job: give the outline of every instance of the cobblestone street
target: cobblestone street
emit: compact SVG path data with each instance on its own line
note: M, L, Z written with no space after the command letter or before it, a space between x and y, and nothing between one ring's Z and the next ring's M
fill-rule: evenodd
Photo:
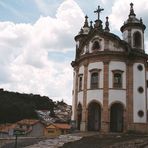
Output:
M79 140L83 137L78 136L66 135L62 135L56 138L46 140L42 141L41 141L38 143L30 146L24 147L27 148L57 148L63 146L64 143L72 142L78 140Z
M115 133L105 134L101 134L98 132L79 132L81 133L76 133L64 135L61 135L58 137L46 139L40 139L34 138L30 139L26 138L23 139L19 138L18 144L18 148L59 148L57 147L64 148L148 148L148 135L140 134L121 134ZM14 140L12 144L12 142L7 144L1 148L10 148L14 147Z
M100 134L96 132L87 132L83 133L79 133L66 135L62 135L56 138L44 140L45 141L41 141L36 144L25 147L26 148L59 148L57 147L66 148L126 148L148 148L148 137L147 135L143 135L121 134L110 134L108 135Z

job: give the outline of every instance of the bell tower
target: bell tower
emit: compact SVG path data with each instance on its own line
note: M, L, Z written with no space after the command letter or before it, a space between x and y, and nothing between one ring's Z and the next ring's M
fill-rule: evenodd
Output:
M136 50L136 49L140 51L144 52L144 31L146 28L147 27L143 24L142 19L143 18L138 19L136 18L136 14L134 12L133 3L131 3L130 6L130 11L129 16L127 20L128 21L125 21L123 26L120 29L123 34L123 40L125 40L131 47L131 48Z

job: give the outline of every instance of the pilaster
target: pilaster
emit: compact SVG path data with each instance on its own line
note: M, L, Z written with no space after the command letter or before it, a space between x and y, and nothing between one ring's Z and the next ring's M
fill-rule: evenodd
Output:
M84 83L83 96L83 100L82 115L81 130L82 131L87 131L87 86L88 72L88 64L87 60L84 64Z
M126 127L124 127L128 129L127 130L131 128L133 121L133 63L129 62L127 62L127 65L126 78L127 83L126 84L127 89L126 98L126 107L127 105L126 110L126 118L124 123Z
M103 87L103 108L102 121L101 128L101 132L105 133L109 132L109 117L108 102L108 98L109 94L108 96L109 90L109 61L105 61L103 62L104 64L104 72Z
M74 116L74 120L78 121L77 120L77 107L78 103L77 105L78 101L77 103L78 99L78 74L79 68L75 68L75 83L74 81L75 85L74 96L73 95L74 99L74 114L73 112Z

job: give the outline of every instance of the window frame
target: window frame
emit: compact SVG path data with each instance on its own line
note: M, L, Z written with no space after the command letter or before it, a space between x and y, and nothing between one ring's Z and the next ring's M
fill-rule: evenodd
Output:
M99 89L100 77L100 73L101 69L93 69L89 71L90 73L90 89ZM97 74L97 81L93 83L92 82L92 76L93 74ZM96 79L96 78L95 77L95 79ZM93 81L94 81L94 80L93 79Z
M78 77L78 90L81 91L83 90L83 74L79 74Z
M122 89L123 87L123 72L125 71L119 70L112 70L113 75L112 76L112 87L116 89ZM115 75L118 75L116 74L120 75L120 80L118 81L121 81L116 83L115 81L117 81L115 79Z
M142 36L140 32L138 31L137 31L133 33L133 47L136 48L142 48Z
M93 41L92 47L92 51L100 50L101 49L100 42L98 40L94 40L96 41ZM99 46L97 48L95 46ZM96 45L96 44L97 44L98 45Z

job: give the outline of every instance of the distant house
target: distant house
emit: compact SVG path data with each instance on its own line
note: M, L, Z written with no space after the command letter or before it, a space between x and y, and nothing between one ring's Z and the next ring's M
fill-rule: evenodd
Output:
M62 134L66 134L69 133L69 132L71 128L72 127L68 124L62 123L53 123L49 125L45 128L45 130L44 135L47 136L57 136Z
M15 124L1 124L0 127L0 138L12 137L14 132L14 129L18 126Z
M43 122L42 124L39 120L29 119L26 119L22 120L18 122L17 123L17 128L21 129L25 131L25 136L32 137L43 137L44 135L44 127Z

